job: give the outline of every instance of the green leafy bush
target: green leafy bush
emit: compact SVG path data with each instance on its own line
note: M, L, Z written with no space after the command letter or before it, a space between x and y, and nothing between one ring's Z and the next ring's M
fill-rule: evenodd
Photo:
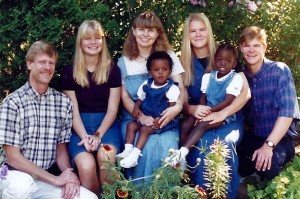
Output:
M295 77L299 76L300 60L299 56L300 52L300 28L299 17L300 5L297 0L251 1L258 7L254 12L249 9L249 0L232 1L224 0L197 1L193 0L159 0L155 1L139 0L114 1L96 0L85 1L67 0L57 0L53 1L43 0L24 1L12 0L0 0L0 70L0 100L23 84L27 79L25 57L28 47L36 40L43 39L53 43L58 47L60 57L52 87L58 88L59 73L64 66L72 61L74 51L75 39L78 26L86 19L98 19L105 28L111 54L115 60L119 57L122 51L122 46L134 18L140 13L146 10L152 10L161 18L169 38L176 52L179 52L182 33L182 27L184 19L192 12L203 12L208 16L212 24L216 40L220 42L227 41L238 44L239 34L246 25L257 25L266 29L269 37L267 57L285 62L291 67ZM300 81L295 78L298 94Z
M257 185L258 186L252 185L248 185L248 196L253 199L293 199L300 198L300 189L299 191L300 183L300 156L296 156L293 161L287 165L286 166L280 173L278 176L277 176L272 180L266 183L267 182L262 182Z

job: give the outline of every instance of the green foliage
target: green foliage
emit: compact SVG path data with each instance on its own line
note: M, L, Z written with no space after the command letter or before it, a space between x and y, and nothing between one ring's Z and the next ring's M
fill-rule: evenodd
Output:
M248 185L248 195L250 198L257 199L263 198L266 199L283 199L300 198L300 189L299 191L300 183L300 156L296 156L293 161L294 162L289 163L280 173L279 175L274 178L274 179L268 182L263 182L257 185L258 186L252 185Z
M52 1L42 0L23 1L13 0L0 0L0 35L1 39L0 48L0 100L23 84L27 79L25 57L28 47L36 40L43 39L53 43L58 47L60 57L52 87L58 88L59 73L64 66L71 62L74 54L75 39L78 26L86 19L97 19L102 23L105 29L111 55L116 60L121 54L124 41L134 18L140 13L146 10L152 10L161 18L170 41L176 52L180 52L180 43L182 39L182 26L185 18L192 12L204 12L211 21L215 37L218 42L229 41L237 45L240 33L245 26L256 25L266 28L268 36L268 49L267 56L271 59L285 62L290 66L296 80L297 93L299 93L300 60L299 56L300 52L300 26L298 14L300 10L300 5L297 0L280 0L272 1L262 0L262 3L255 12L248 10L245 4L234 3L232 7L228 6L229 0L214 0L206 1L206 7L199 5L192 5L189 0L159 0L155 1L141 0L108 1L104 0L56 0Z
M122 172L122 168L119 166L108 165L110 166L104 168L109 170L110 176L111 184L104 183L103 188L103 193L101 194L101 198L106 199L119 198L123 195L124 198L141 199L141 198L150 199L172 198L191 199L199 199L199 194L194 188L190 187L188 183L189 181L188 174L184 173L184 169L180 168L181 167L176 168L166 165L159 168L150 176L146 176L138 179L126 179ZM145 184L139 183L133 183L137 181L145 178Z

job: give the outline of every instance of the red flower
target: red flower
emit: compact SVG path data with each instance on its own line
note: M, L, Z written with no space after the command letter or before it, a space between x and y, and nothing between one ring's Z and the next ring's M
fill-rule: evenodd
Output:
M178 161L175 165L175 168L180 168L181 165Z
M105 145L102 145L101 149L104 151L109 153L112 152L112 148L108 145L104 144Z
M206 194L206 192L203 188L198 185L195 186L195 191L201 196L205 196Z
M128 196L128 192L125 192L119 189L116 191L118 197L121 198L127 198Z

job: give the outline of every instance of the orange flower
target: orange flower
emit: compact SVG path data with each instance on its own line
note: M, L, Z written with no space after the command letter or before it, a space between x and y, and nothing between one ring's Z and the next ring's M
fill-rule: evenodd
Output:
M119 189L116 191L118 197L121 198L127 198L128 196L128 192L125 191L125 192Z
M118 180L122 178L121 177L117 172L115 172L112 174L113 178Z
M105 152L109 153L112 152L112 148L108 145L104 144L105 145L102 145L101 149Z
M195 191L201 196L205 196L206 194L206 192L203 188L198 185L195 186Z

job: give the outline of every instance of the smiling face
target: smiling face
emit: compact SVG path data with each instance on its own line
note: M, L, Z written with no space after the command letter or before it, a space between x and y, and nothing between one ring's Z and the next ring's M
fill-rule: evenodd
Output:
M226 75L235 67L237 62L235 57L232 51L224 49L222 49L218 51L218 52L215 56L215 66L218 72L218 78L220 78Z
M136 39L136 40L138 47L144 47L142 48L152 47L152 46L156 40L159 34L158 30L154 28L153 29L137 27L135 28L133 28L133 33Z
M246 41L242 44L240 45L240 49L243 55L243 57L246 63L247 69L253 74L254 74L259 71L260 67L261 68L266 50L266 45L265 45L256 38L254 38L254 39Z
M37 53L34 57L32 61L27 61L27 67L30 72L29 75L29 81L31 86L38 92L42 90L46 91L55 71L56 58L54 55L51 57L46 53Z
M194 50L205 48L207 48L208 38L208 32L205 25L202 21L196 20L193 21L192 22L191 20L189 29L190 35L189 33L191 45Z
M81 45L83 52L87 55L92 55L90 56L97 55L101 52L102 48L102 44L103 40L102 39L103 37L96 34L89 33L91 34L88 34L84 37L81 40Z
M171 73L172 72L169 64L170 64L168 60L164 59L154 59L151 63L151 69L149 72L151 76L152 76L154 80L154 84L157 86L161 86L165 84Z

